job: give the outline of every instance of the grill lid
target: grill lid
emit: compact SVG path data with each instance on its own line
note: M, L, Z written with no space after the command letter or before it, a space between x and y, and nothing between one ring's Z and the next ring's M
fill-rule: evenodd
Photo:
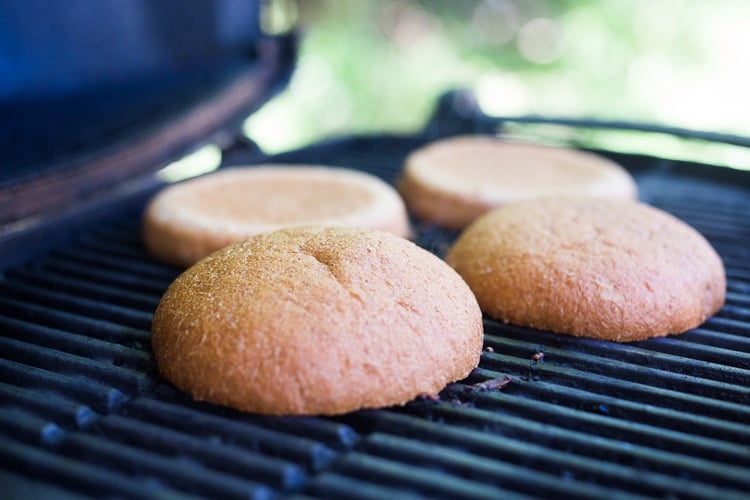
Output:
M245 116L265 101L288 77L295 59L295 42L292 36L268 38L260 30L260 2L169 0L163 2L102 0L93 5L78 1L50 5L46 2L13 0L4 3L0 27L0 52L9 56L0 68L0 151L0 234L36 223L40 217L56 216L69 206L121 196L122 185L145 176L215 138L219 132L236 129Z

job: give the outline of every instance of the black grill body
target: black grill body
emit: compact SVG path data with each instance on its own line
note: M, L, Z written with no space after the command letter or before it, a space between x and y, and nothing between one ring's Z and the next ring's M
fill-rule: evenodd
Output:
M100 215L97 221L84 217L68 223L72 240L48 244L43 254L27 259L12 247L0 283L0 484L12 496L136 498L385 498L410 497L443 498L750 498L750 174L645 156L605 153L634 173L644 200L685 220L708 238L723 259L728 277L727 306L703 325L682 335L623 344L568 337L485 319L485 349L479 367L466 380L449 385L436 399L419 399L401 407L362 411L335 418L258 416L194 401L158 377L149 342L151 317L161 295L179 271L154 262L142 247L139 234L143 196ZM408 152L445 132L457 132L456 120L428 126L424 135L352 137L269 158L241 149L227 154L226 164L264 161L319 163L359 168L393 183ZM415 241L441 257L458 234L414 221ZM486 131L486 124L469 120L463 131Z

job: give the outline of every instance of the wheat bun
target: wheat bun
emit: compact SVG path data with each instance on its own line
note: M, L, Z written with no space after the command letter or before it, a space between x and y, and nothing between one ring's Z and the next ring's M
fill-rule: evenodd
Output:
M726 289L725 271L720 257L702 235L678 219L658 209L633 201L615 201L591 198L551 198L521 202L497 209L481 217L466 229L445 258L469 284L485 314L504 321L560 333L623 342L682 332L698 326L723 306Z
M458 136L431 143L413 152L406 158L398 187L410 211L420 218L450 229L462 229L479 216L494 208L510 203L527 199L557 195L580 195L601 197L609 199L637 199L637 187L629 173L616 163L594 154L572 149L509 141L489 136Z
M291 228L261 235L220 250L185 271L171 285L158 306L152 324L152 346L160 372L166 379L195 398L251 412L279 415L336 415L359 409L402 404L422 394L435 394L450 382L466 377L479 362L483 336L481 311L471 291L456 272L436 256L409 241L386 232L349 228L317 228Z
M151 254L162 262L186 268L216 250L254 235L286 227L309 225L320 225L369 228L387 231L406 237L410 232L407 213L403 202L393 187L372 175L348 169L308 165L263 165L251 167L230 168L167 187L155 196L144 213L142 233L145 245Z

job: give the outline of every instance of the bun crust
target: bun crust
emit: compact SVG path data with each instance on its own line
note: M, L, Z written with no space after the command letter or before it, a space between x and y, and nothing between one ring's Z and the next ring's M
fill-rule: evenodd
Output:
M159 304L152 325L152 344L159 370L165 378L197 399L263 414L340 414L360 409L402 404L421 394L435 394L450 382L466 377L479 362L483 339L481 311L471 291L456 272L436 256L402 238L384 232L347 228L307 228L280 230L228 246L189 268L171 285Z
M487 136L459 136L435 142L414 152L407 157L398 188L411 211L419 217L450 229L461 229L489 210L510 203L527 199L557 195L574 195L593 196L614 199L637 199L637 187L630 174L614 162L599 156L578 150L507 141Z
M722 261L710 244L694 229L664 211L636 202L611 201L592 198L552 198L521 202L498 209L483 216L465 230L448 254L447 260L470 285L485 313L506 322L567 334L624 342L682 332L698 326L721 308L725 300L726 280Z
M273 165L226 169L168 187L155 196L147 208L143 220L143 240L148 250L160 261L177 266L187 267L213 252L231 243L243 240L254 235L286 227L313 225L360 227L387 231L403 237L409 236L410 230L405 205L394 188L372 175L348 169L314 166Z

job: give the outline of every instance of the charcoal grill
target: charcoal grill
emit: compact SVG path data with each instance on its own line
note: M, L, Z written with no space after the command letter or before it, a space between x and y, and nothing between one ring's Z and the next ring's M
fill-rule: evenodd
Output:
M724 260L728 277L727 305L705 324L685 334L627 344L572 338L484 319L486 349L479 366L468 379L448 386L437 399L418 399L402 407L362 411L336 418L258 416L195 402L158 377L149 345L150 319L161 295L179 271L154 262L141 245L139 230L142 200L106 214L106 222L74 218L69 229L78 236L29 260L5 243L6 267L0 282L0 402L0 454L4 465L0 479L10 491L70 497L194 497L231 498L289 496L316 498L377 498L415 496L438 498L610 497L743 498L750 492L750 200L750 175L744 172L654 157L598 151L627 167L635 176L644 199L690 223L709 239ZM502 128L506 122L441 110L423 133L410 136L351 136L268 158L253 149L236 148L227 154L226 164L269 162L312 162L360 168L393 183L408 152L440 135L436 131L486 132L490 126ZM442 256L457 234L414 220L415 242ZM509 380L508 384L486 384L494 379Z
M149 343L151 317L161 295L180 271L156 263L143 248L139 233L143 205L159 186L141 170L132 171L141 181L69 208L69 204L81 191L63 191L42 216L4 225L0 238L0 486L4 498L401 498L750 498L750 172L653 156L597 150L626 167L637 179L642 199L685 220L708 238L724 260L728 277L727 304L715 317L685 334L627 344L572 338L484 319L485 346L479 367L465 380L450 385L435 399L418 399L399 407L361 411L335 418L258 416L194 401L158 377ZM464 103L464 94L448 94L424 129L417 134L348 136L268 158L243 139L224 140L224 166L265 162L325 164L357 168L394 183L407 152L438 138L459 133L504 133L509 124L538 121L578 128L633 129L750 146L743 138L631 124L533 118L501 119L487 117ZM416 242L441 257L458 234L413 219ZM191 142L214 130L199 118L181 142ZM43 182L26 192L36 203ZM101 170L76 170L82 177ZM108 176L95 176L105 188Z

